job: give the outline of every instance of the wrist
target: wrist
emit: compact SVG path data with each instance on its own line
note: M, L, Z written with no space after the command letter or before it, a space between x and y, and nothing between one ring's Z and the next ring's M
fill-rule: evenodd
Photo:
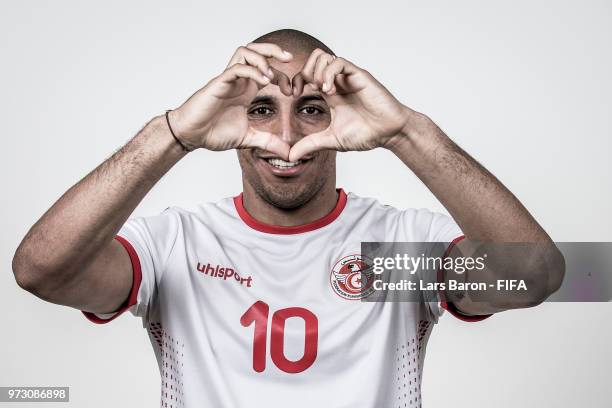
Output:
M184 134L186 133L183 126L181 119L181 112L177 109L172 110L167 110L165 114L165 118L166 124L171 135L177 144L186 152L190 152L196 149L198 147L185 140Z
M177 143L168 126L165 115L160 115L153 118L145 127L148 131L144 132L147 137L147 143L154 145L159 150L171 156L175 156L180 159L188 153Z
M403 119L402 124L398 132L387 140L383 146L385 148L389 150L394 151L409 143L415 139L419 134L418 129L424 127L425 123L428 119L426 116L407 107L405 107L403 111Z
M396 154L408 148L413 151L427 148L431 144L435 143L438 135L440 131L436 124L426 115L418 112L406 107L404 110L404 122L398 133L388 140L384 147Z

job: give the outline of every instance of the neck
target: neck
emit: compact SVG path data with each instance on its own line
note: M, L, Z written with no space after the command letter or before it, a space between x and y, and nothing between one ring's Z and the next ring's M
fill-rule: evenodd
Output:
M318 220L329 214L335 207L338 201L338 193L335 188L335 181L325 185L310 201L299 207L292 209L285 209L277 207L267 202L260 197L248 183L244 183L243 202L244 207L251 217L262 223L271 225L292 227L310 223Z

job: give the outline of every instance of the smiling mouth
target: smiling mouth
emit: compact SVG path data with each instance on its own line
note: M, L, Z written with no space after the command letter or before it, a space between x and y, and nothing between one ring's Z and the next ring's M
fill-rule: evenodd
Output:
M263 155L258 157L261 163L265 163L264 168L268 170L274 176L285 178L289 177L290 178L296 177L304 173L309 166L310 161L315 157L311 155L295 161L287 161L275 156Z
M276 168L281 169L289 169L297 166L302 163L302 160L298 160L294 162L290 162L282 160L283 159L273 158L267 158L269 159L265 159L269 164Z

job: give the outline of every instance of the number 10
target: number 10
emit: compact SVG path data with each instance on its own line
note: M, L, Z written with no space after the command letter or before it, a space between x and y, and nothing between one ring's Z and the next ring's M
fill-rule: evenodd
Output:
M272 362L281 370L288 373L299 373L309 368L316 361L318 344L318 319L310 310L298 307L291 307L275 311L272 316L270 349ZM265 371L266 359L267 327L268 326L269 308L268 304L257 300L242 316L240 321L243 326L247 327L254 323L253 357L253 369L257 372ZM298 317L303 319L305 323L305 331L304 354L299 360L295 361L288 360L284 353L284 333L286 320L292 317Z

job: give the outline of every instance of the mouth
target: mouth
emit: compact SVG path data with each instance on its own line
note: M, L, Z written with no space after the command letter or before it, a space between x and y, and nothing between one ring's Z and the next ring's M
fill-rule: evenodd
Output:
M286 161L277 157L263 157L259 156L257 160L266 171L271 173L275 176L282 177L295 177L304 172L312 158L313 157L305 157L299 160L292 162Z
M303 160L299 160L294 162L288 162L281 159L274 158L270 158L265 160L272 166L279 169L287 169L295 167L301 164Z

